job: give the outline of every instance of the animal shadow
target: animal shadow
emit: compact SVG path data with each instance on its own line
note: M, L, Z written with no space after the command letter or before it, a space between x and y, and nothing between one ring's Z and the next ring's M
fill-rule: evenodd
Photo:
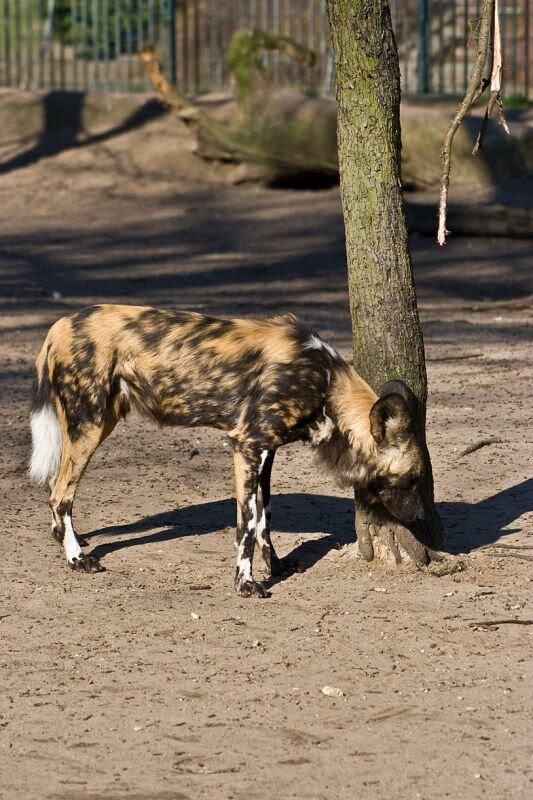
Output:
M304 571L312 567L333 549L355 541L353 500L349 498L301 493L288 493L273 497L274 542L276 531L302 536L312 534L312 538L299 543L282 561L284 576L270 581L272 585L296 570ZM436 505L443 519L446 535L445 550L451 553L467 553L493 543L503 537L520 531L522 527L508 527L524 514L533 510L533 479L529 479L476 503L454 502L441 502ZM104 537L109 541L96 544L91 554L97 558L105 557L109 553L129 547L160 543L191 535L209 534L235 526L236 508L234 499L222 499L159 513L127 524L105 527L87 534L85 538Z

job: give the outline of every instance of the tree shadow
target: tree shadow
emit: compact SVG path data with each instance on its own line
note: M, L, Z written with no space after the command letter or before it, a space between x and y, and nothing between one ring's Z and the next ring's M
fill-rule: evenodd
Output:
M437 504L439 512L442 516L446 533L446 549L451 553L468 553L494 543L504 536L520 532L523 527L507 527L527 513L533 511L533 479L527 479L475 504L459 502L444 502Z
M166 113L167 109L157 99L150 99L137 109L123 122L102 133L93 135L83 135L83 110L86 96L84 92L68 91L51 91L42 97L43 115L43 124L42 131L37 142L25 151L0 164L0 175L34 164L44 158L52 157L67 150L81 148L104 141L137 128Z
M299 571L310 569L329 552L355 540L354 525L354 505L352 499L335 496L288 493L273 497L274 531L299 535L322 534L321 539L313 538L298 544L284 560L290 572L296 564ZM470 552L496 542L502 537L521 531L521 527L507 528L516 520L533 509L533 478L500 492L477 503L447 502L438 504L438 508L443 517L447 534L445 549L452 554ZM88 540L98 536L121 537L95 546L90 554L101 559L108 554L128 547L159 543L187 536L214 533L234 526L236 515L235 500L223 499L151 515L132 523L105 527L84 535Z

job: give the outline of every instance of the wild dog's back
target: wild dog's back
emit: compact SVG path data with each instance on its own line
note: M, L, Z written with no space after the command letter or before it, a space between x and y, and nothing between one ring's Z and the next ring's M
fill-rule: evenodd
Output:
M88 308L58 321L50 331L40 356L41 364L46 357L51 383L68 419L72 435L84 424L102 424L111 403L115 416L123 416L132 404L163 425L208 425L235 432L237 438L247 438L254 426L261 429L261 436L269 428L273 436L281 441L287 430L314 415L327 388L328 372L333 352L306 326L291 316L262 320L218 319L191 312L176 312L146 307L102 305Z

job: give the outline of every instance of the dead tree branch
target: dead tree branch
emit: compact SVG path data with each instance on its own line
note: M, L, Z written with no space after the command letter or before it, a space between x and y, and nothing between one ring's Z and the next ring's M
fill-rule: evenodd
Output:
M465 449L460 453L458 457L461 458L465 456L475 452L484 447L493 444L497 444L502 443L503 439L496 437L491 437L479 441L471 445Z
M504 114L501 96L502 52L501 37L501 32L499 16L499 0L495 0L492 30L493 48L492 68L490 82L490 88L491 94L478 137L473 150L473 155L476 155L482 148L483 141L487 126L495 106L498 105L499 111L499 123L508 135L510 132Z
M451 159L451 148L456 131L471 107L489 84L488 79L483 79L483 73L487 60L492 22L493 23L496 0L484 0L480 23L477 55L464 98L459 107L452 121L445 137L441 153L441 157L443 164L443 171L441 179L438 232L437 240L440 245L445 245L447 232L446 225L447 203L450 177Z
M194 108L193 104L175 90L168 81L162 71L159 62L156 57L152 46L148 45L142 49L141 55L146 72L157 94L168 107L180 111Z

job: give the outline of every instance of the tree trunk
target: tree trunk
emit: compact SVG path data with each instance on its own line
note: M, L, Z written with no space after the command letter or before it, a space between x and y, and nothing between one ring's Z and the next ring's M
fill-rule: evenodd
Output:
M376 389L387 380L400 379L410 386L418 400L419 435L425 450L425 413L427 390L423 337L417 309L401 184L400 85L399 62L387 0L328 0L327 5L336 63L339 162L346 240L349 293L353 332L354 366L366 381ZM406 528L386 514L357 502L356 527L360 554L369 561L377 557L397 564L406 556L419 565L427 564L442 545L442 527L434 506L431 466L427 453L428 480L424 489L427 521Z

